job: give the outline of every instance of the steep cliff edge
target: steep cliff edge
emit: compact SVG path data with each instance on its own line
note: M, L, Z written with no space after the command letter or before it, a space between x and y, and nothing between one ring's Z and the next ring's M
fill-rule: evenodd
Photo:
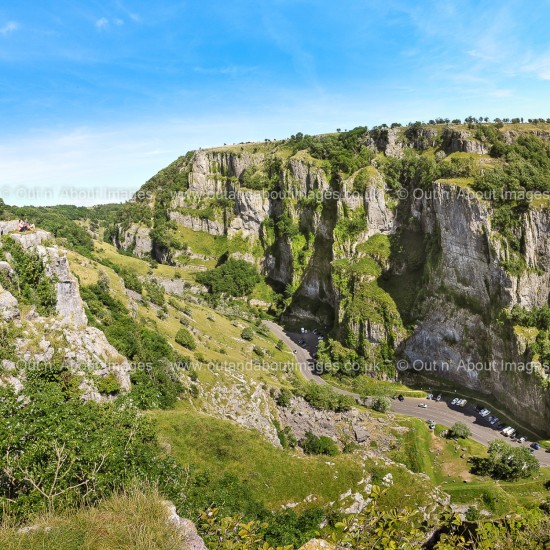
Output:
M427 376L445 377L457 383L494 396L522 420L542 432L548 432L550 408L546 370L531 360L543 359L533 342L520 338L511 321L502 319L502 312L517 306L530 310L548 306L550 218L544 196L539 200L502 194L509 191L546 191L546 180L537 176L550 158L546 138L541 132L489 125L412 127L359 129L344 134L324 136L292 136L289 140L202 150L182 157L146 184L141 191L143 196L127 206L126 220L113 229L112 240L118 246L166 263L184 263L200 256L219 262L231 256L253 263L280 296L276 306L287 322L322 326L332 338L327 353L334 360L344 357L338 343L352 352L362 374L378 363L385 366L374 374L385 377L396 377L395 358L404 357L413 371L418 364ZM208 234L212 246L198 247Z

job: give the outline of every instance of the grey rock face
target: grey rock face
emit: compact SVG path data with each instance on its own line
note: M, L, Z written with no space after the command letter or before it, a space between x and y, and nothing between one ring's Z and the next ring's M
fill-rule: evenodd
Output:
M217 221L181 213L176 211L171 211L169 214L169 219L176 222L180 226L196 231L200 231L208 233L212 235L224 235L226 230L224 224L221 222Z
M0 285L0 316L3 320L7 321L11 321L20 317L20 313L18 301L10 292L1 288Z
M142 258L151 256L153 245L152 240L150 237L150 229L133 223L127 230L123 232L118 243L115 243L118 247L127 250L132 250L136 256Z
M550 425L550 396L540 383L545 374L521 371L521 363L530 360L523 355L514 334L506 331L497 323L498 312L503 308L519 304L531 307L546 305L550 286L548 263L548 236L550 232L550 220L547 213L532 211L523 221L527 262L538 270L524 272L518 277L509 275L500 263L507 258L507 251L493 233L491 226L491 212L488 205L474 198L462 196L460 190L445 184L435 183L432 196L415 207L420 213L422 225L428 233L437 232L439 243L439 256L427 282L429 295L422 307L423 312L415 330L403 346L403 352L412 365L416 361L426 366L428 376L442 376L483 393L490 393L517 415L518 420L526 422L540 431L547 433Z
M176 507L171 502L167 501L164 503L167 509L168 515L167 523L175 527L182 539L182 544L180 548L173 550L208 550L204 542L197 532L195 525L190 520L182 518L177 514Z
M57 312L61 319L67 324L75 326L87 326L87 319L82 300L80 296L79 286L76 279L69 270L69 264L66 255L61 254L58 248L51 247L46 249L48 258L47 265L47 273L51 276L55 277L57 281Z

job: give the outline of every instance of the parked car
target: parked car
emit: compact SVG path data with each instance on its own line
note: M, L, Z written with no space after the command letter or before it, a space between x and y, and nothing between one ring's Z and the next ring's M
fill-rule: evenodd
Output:
M480 414L482 417L486 417L491 414L491 411L487 409L483 409L480 413Z
M432 420L428 420L428 426L430 430L434 430L435 428L435 422Z
M490 422L491 424L492 425L498 424L496 423L499 421L498 417L496 417Z
M501 432L502 435L506 436L510 435L510 434L513 429L511 426L506 426Z
M430 400L433 399L433 393L432 395L431 393L427 395L426 399Z
M494 419L494 418L493 416L489 416L487 419L490 424Z
M533 443L531 443L530 447L534 449L535 450L539 450L541 448L539 444L535 442Z
M521 437L517 440L519 444L520 443L524 443L526 440L526 438L522 436L523 437Z
M442 397L442 395L440 394L436 397L436 401L441 401Z
M426 403L421 403L417 406L422 408L426 408L428 407Z
M403 395L399 395L398 398L398 400L402 402L405 399Z
M458 398L454 398L451 402L451 405L456 405L459 401L459 399Z

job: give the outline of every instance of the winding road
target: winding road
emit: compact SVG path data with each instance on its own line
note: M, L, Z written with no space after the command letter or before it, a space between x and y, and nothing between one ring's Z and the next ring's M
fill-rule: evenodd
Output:
M469 426L472 439L486 446L494 439L502 439L515 446L527 446L529 442L522 444L510 440L504 436L479 415L471 403L464 407L455 406L443 399L439 402L431 400L407 397L403 402L396 400L392 401L392 411L396 413L426 420L431 420L446 426L451 426L457 422L462 422ZM296 360L305 379L321 385L330 385L335 392L353 397L357 399L362 399L358 394L333 386L314 372L313 356L318 344L317 336L311 333L304 334L289 332L273 321L264 321L265 325L280 339L294 351ZM550 454L541 449L534 452L542 467L550 467ZM418 407L422 403L427 404L427 408ZM303 345L298 343L304 339Z

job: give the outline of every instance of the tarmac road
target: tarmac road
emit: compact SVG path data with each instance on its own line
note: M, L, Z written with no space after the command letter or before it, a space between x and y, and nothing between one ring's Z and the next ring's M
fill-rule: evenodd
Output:
M438 423L449 427L458 422L462 422L470 427L472 439L486 446L494 439L502 439L515 446L529 446L529 441L520 444L505 437L494 427L478 415L474 407L470 402L464 407L455 406L443 399L438 401L406 397L403 402L396 399L392 401L392 412L427 420L432 420ZM263 321L272 332L295 352L296 360L305 379L321 385L330 385L330 384L313 371L313 356L318 344L318 337L310 332L306 334L295 333L286 331L279 325L271 321ZM544 449L533 452L542 466L550 467L550 453L546 453ZM331 385L335 392L361 399L359 395ZM427 408L418 407L420 403L425 403ZM303 345L298 343L304 339Z

